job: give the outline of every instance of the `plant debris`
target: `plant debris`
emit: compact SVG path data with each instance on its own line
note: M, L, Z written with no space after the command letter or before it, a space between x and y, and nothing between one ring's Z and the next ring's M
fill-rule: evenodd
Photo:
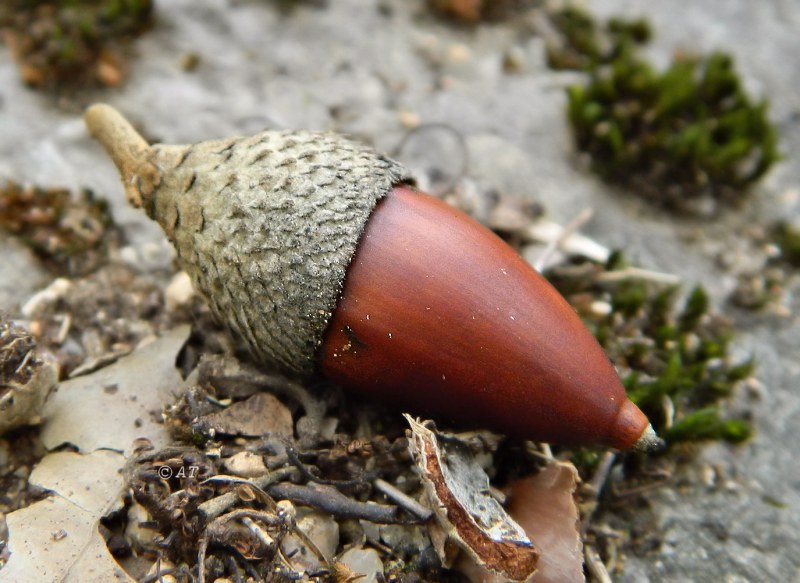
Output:
M105 200L96 198L92 192L84 189L75 195L65 188L43 188L8 182L0 187L0 228L18 237L34 251L53 272L62 275L83 275L94 270L107 260L108 250L118 244L121 236L112 219Z
M751 376L754 369L754 361L733 362L728 350L732 335L730 324L721 316L710 312L708 297L701 287L694 288L681 307L676 307L679 287L637 277L625 277L627 266L621 254L614 254L605 265L587 262L553 268L547 276L577 309L617 367L630 397L647 415L657 432L670 446L686 440L721 439L736 443L746 440L753 433L750 424L745 418L723 416L719 408L723 400L732 394L738 383Z
M720 52L701 57L678 53L666 71L658 72L636 52L636 47L649 41L652 32L645 21L611 20L602 29L590 16L574 7L553 14L552 21L563 37L561 44L549 46L550 66L585 70L589 77L588 84L570 86L568 114L577 147L591 157L592 169L608 181L625 185L644 198L668 209L699 212L714 209L715 202L736 203L742 200L749 186L761 178L779 158L777 130L769 120L767 100L756 103L745 92L730 55Z
M43 358L37 353L35 341L27 331L7 319L0 313L0 435L10 430L25 425L38 423L40 419L41 409L47 395L57 381L58 368L52 361Z
M440 434L406 415L413 437L411 444L430 505L435 511L445 539L436 547L444 565L449 566L454 560L454 542L478 564L493 573L500 574L514 581L525 581L536 571L540 553L525 534L521 527L508 516L500 504L489 492L489 479L475 459L466 443L454 437Z
M180 308L174 311L165 310L164 283L155 274L141 274L123 263L110 263L85 278L70 279L58 278L46 288L32 297L22 308L23 315L28 319L27 325L42 347L55 355L61 366L62 375L66 377L78 376L112 363L122 356L131 352L138 342L147 336L157 334L185 321L188 315L187 310ZM203 317L200 310L197 317Z
M0 8L0 36L18 62L22 81L30 86L50 91L97 85L111 87L120 85L124 76L122 52L127 42L149 28L153 22L153 0L81 0L75 1L45 0L7 0Z

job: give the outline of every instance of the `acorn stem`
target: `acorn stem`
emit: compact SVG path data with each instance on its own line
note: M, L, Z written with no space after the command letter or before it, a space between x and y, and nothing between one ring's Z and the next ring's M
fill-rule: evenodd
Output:
M96 104L86 109L85 122L92 136L100 141L119 170L122 178L128 200L134 207L142 207L143 190L149 191L153 188L144 188L143 180L147 180L151 186L158 183L158 170L151 164L147 167L149 144L116 109L106 104Z

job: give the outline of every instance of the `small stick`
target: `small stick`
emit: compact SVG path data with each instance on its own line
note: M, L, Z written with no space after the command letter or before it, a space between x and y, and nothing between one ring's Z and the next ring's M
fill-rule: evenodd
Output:
M405 521L397 517L397 507L356 501L344 495L334 488L329 486L320 486L314 487L283 483L267 487L268 493L276 499L287 499L293 502L319 509L329 513L339 518L352 518L361 519L380 524L403 524L417 521Z
M596 549L590 545L586 545L584 551L587 568L590 573L595 579L601 583L612 583L612 580L605 565L602 561Z
M575 233L590 220L593 214L593 209L586 208L564 227L559 236L551 240L532 266L540 273L553 254L562 246L567 239Z
M279 469L252 480L248 480L229 476L215 476L203 482L203 484L216 483L244 484L250 486L269 507L274 510L274 502L263 489L274 483L288 478L297 471L294 467ZM239 501L239 494L235 491L230 491L211 499L199 505L197 509L206 520L211 520L221 515Z
M584 538L585 536L596 508L597 502L607 479L616 457L616 453L608 451L604 454L587 488L591 496L591 501L593 504L584 519L581 528L581 534Z
M655 283L670 285L676 285L681 282L681 278L677 275L665 273L634 267L629 267L618 270L605 272L598 275L597 280L601 282L615 282L636 279L654 282Z
M432 511L401 491L391 484L378 477L373 483L376 489L384 494L391 500L407 510L410 513L415 515L423 521L429 520L433 515Z

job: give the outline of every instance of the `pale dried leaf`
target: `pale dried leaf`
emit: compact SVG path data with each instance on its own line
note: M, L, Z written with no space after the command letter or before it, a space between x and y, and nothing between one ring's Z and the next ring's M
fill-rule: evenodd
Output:
M170 441L168 433L160 418L163 407L174 400L174 395L181 385L182 380L175 366L175 359L188 337L189 326L180 326L137 350L112 365L90 374L63 382L51 394L44 407L45 422L42 431L42 440L46 447L52 449L64 443L74 444L81 452L90 452L101 448L131 453L134 439L146 437L156 449L166 446Z
M88 512L104 515L121 506L121 492L124 486L124 481L120 471L124 464L124 457L115 451L99 450L87 455L64 451L50 454L44 457L31 473L29 483L52 491Z
M520 526L511 519L496 499L489 494L489 480L483 469L476 463L468 446L456 437L435 433L406 415L412 431L411 447L426 491L431 501L439 523L451 538L479 564L514 581L522 581L529 577L536 569L538 553Z
M7 515L10 559L0 573L0 582L13 582L56 581L66 583L99 583L132 582L111 556L98 529L98 521L105 512L120 505L123 481L119 472L125 462L122 455L107 451L97 451L84 456L72 453L58 453L45 457L32 474L30 481L54 491L52 496Z

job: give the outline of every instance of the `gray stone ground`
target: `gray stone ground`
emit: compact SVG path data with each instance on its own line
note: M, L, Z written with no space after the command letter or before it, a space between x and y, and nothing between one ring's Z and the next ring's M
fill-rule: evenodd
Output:
M720 307L735 281L717 266L720 253L734 262L751 261L739 235L748 224L762 224L772 218L798 216L800 165L794 155L800 142L800 3L792 0L674 0L670 2L598 1L591 4L598 15L647 15L657 32L650 55L665 64L674 50L705 51L720 48L733 53L752 93L770 96L773 117L780 127L786 160L772 172L745 211L725 213L716 221L678 220L656 213L628 195L616 194L577 167L564 117L564 86L575 79L572 74L549 72L543 64L543 41L527 33L530 24L522 20L470 29L448 26L425 15L420 1L331 0L326 8L303 6L283 15L267 0L160 0L157 28L137 43L128 82L121 90L99 92L85 100L108 100L140 124L153 140L180 142L251 132L264 128L340 129L390 151L406 131L400 120L416 115L422 122L446 122L464 134L470 149L470 175L479 185L542 201L553 219L565 222L590 205L597 213L585 232L610 247L621 247L641 266L680 275L688 284L704 283ZM794 460L800 416L799 378L800 322L795 316L739 316L738 354L756 354L764 393L758 400L739 403L752 408L759 431L754 440L735 450L719 444L706 448L689 472L698 478L689 489L663 488L651 496L666 543L643 557L629 557L621 581L800 582L800 467ZM125 205L114 169L85 133L78 109L57 108L51 98L21 88L7 49L0 47L0 176L45 185L88 186L111 197L115 215L136 244L162 240L159 229ZM44 279L25 251L0 238L0 308L12 310ZM518 74L503 73L502 56L511 49L523 64ZM190 73L181 69L180 58L191 51L200 55L199 69ZM705 463L718 467L720 477L712 487L699 480ZM443 166L452 162L439 151L423 152L423 157L440 157ZM799 308L790 295L789 308Z

